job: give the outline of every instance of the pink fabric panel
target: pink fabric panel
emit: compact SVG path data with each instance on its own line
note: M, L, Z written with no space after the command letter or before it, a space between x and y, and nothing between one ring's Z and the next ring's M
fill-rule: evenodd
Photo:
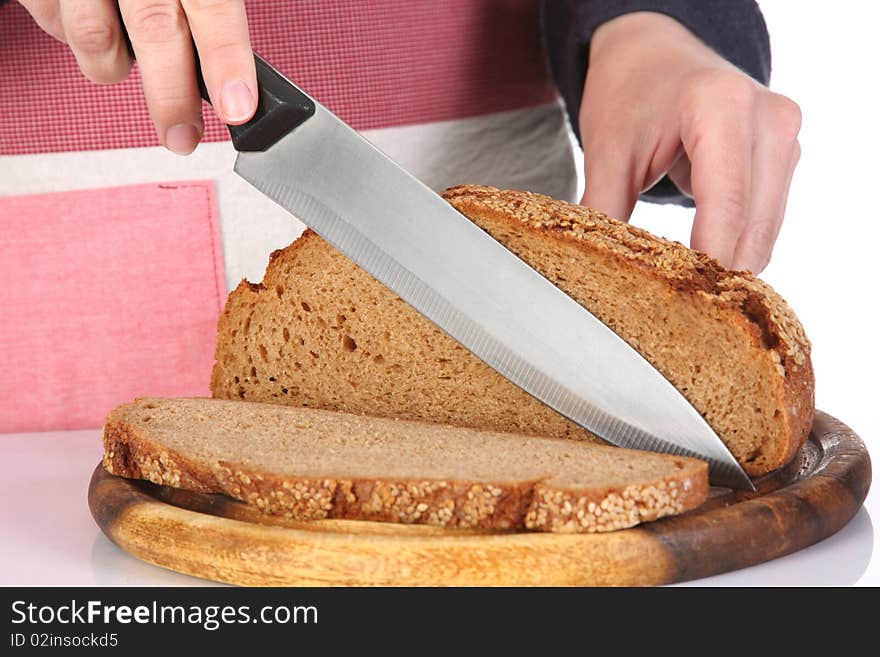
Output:
M0 420L0 432L66 430L101 426L111 407L143 395L208 395L217 322L225 296L222 255L213 182L202 181L173 184L156 184L0 198Z
M539 0L383 0L377 3L360 0L251 0L246 3L253 44L256 51L358 130L449 120L538 105L557 96L543 50ZM148 146L158 144L142 95L137 70L123 84L110 86L91 85L81 74L69 49L41 31L16 1L0 7L0 155ZM209 108L206 112L206 141L228 140L227 132Z

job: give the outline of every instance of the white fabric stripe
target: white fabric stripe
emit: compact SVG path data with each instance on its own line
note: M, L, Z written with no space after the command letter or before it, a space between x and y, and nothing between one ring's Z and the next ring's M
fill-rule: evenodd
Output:
M233 289L242 278L261 281L270 251L290 244L305 227L232 172L235 154L229 142L201 144L193 155L183 158L159 148L140 148L0 157L0 196L105 187L150 182L215 179L223 239L227 289ZM536 107L460 120L374 130L363 133L370 141L435 190L440 191L452 185L467 183L528 190L567 200L575 200L577 177L567 117L558 102Z

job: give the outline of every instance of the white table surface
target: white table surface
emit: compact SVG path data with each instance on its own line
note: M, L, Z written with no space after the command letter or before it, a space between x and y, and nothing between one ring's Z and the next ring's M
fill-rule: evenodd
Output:
M82 431L0 435L0 585L135 585L211 585L207 581L175 573L140 561L119 549L103 536L90 515L86 498L90 476L101 455L100 431ZM879 534L871 517L880 518L880 499L872 490L865 505L845 528L825 541L794 554L747 569L689 583L693 585L733 586L772 585L880 585L880 557L874 557L874 545Z

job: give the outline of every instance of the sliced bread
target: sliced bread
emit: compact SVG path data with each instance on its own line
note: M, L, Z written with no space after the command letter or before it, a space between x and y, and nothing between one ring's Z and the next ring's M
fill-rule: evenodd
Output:
M707 465L702 461L563 440L266 404L208 399L154 399L144 398L112 410L104 429L104 467L113 474L201 492L222 493L252 504L267 513L299 519L347 518L468 528L510 529L519 528L560 532L594 532L615 530L695 508L706 499L708 491Z
M450 203L605 322L656 366L700 411L749 474L760 475L786 464L809 433L814 411L814 386L809 343L797 318L776 291L747 272L727 270L707 256L586 208L535 194L464 185L445 192ZM230 294L219 324L212 393L217 398L252 400L557 437L597 439L510 383L315 234L308 232L286 249L273 253L262 284L243 282ZM583 375L601 377L602 372L587 372Z

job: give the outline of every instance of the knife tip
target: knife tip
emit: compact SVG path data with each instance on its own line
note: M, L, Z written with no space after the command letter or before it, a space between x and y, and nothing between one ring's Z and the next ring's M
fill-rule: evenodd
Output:
M720 463L716 461L712 461L709 465L709 477L711 485L723 486L746 491L754 492L756 489L755 485L738 463Z

